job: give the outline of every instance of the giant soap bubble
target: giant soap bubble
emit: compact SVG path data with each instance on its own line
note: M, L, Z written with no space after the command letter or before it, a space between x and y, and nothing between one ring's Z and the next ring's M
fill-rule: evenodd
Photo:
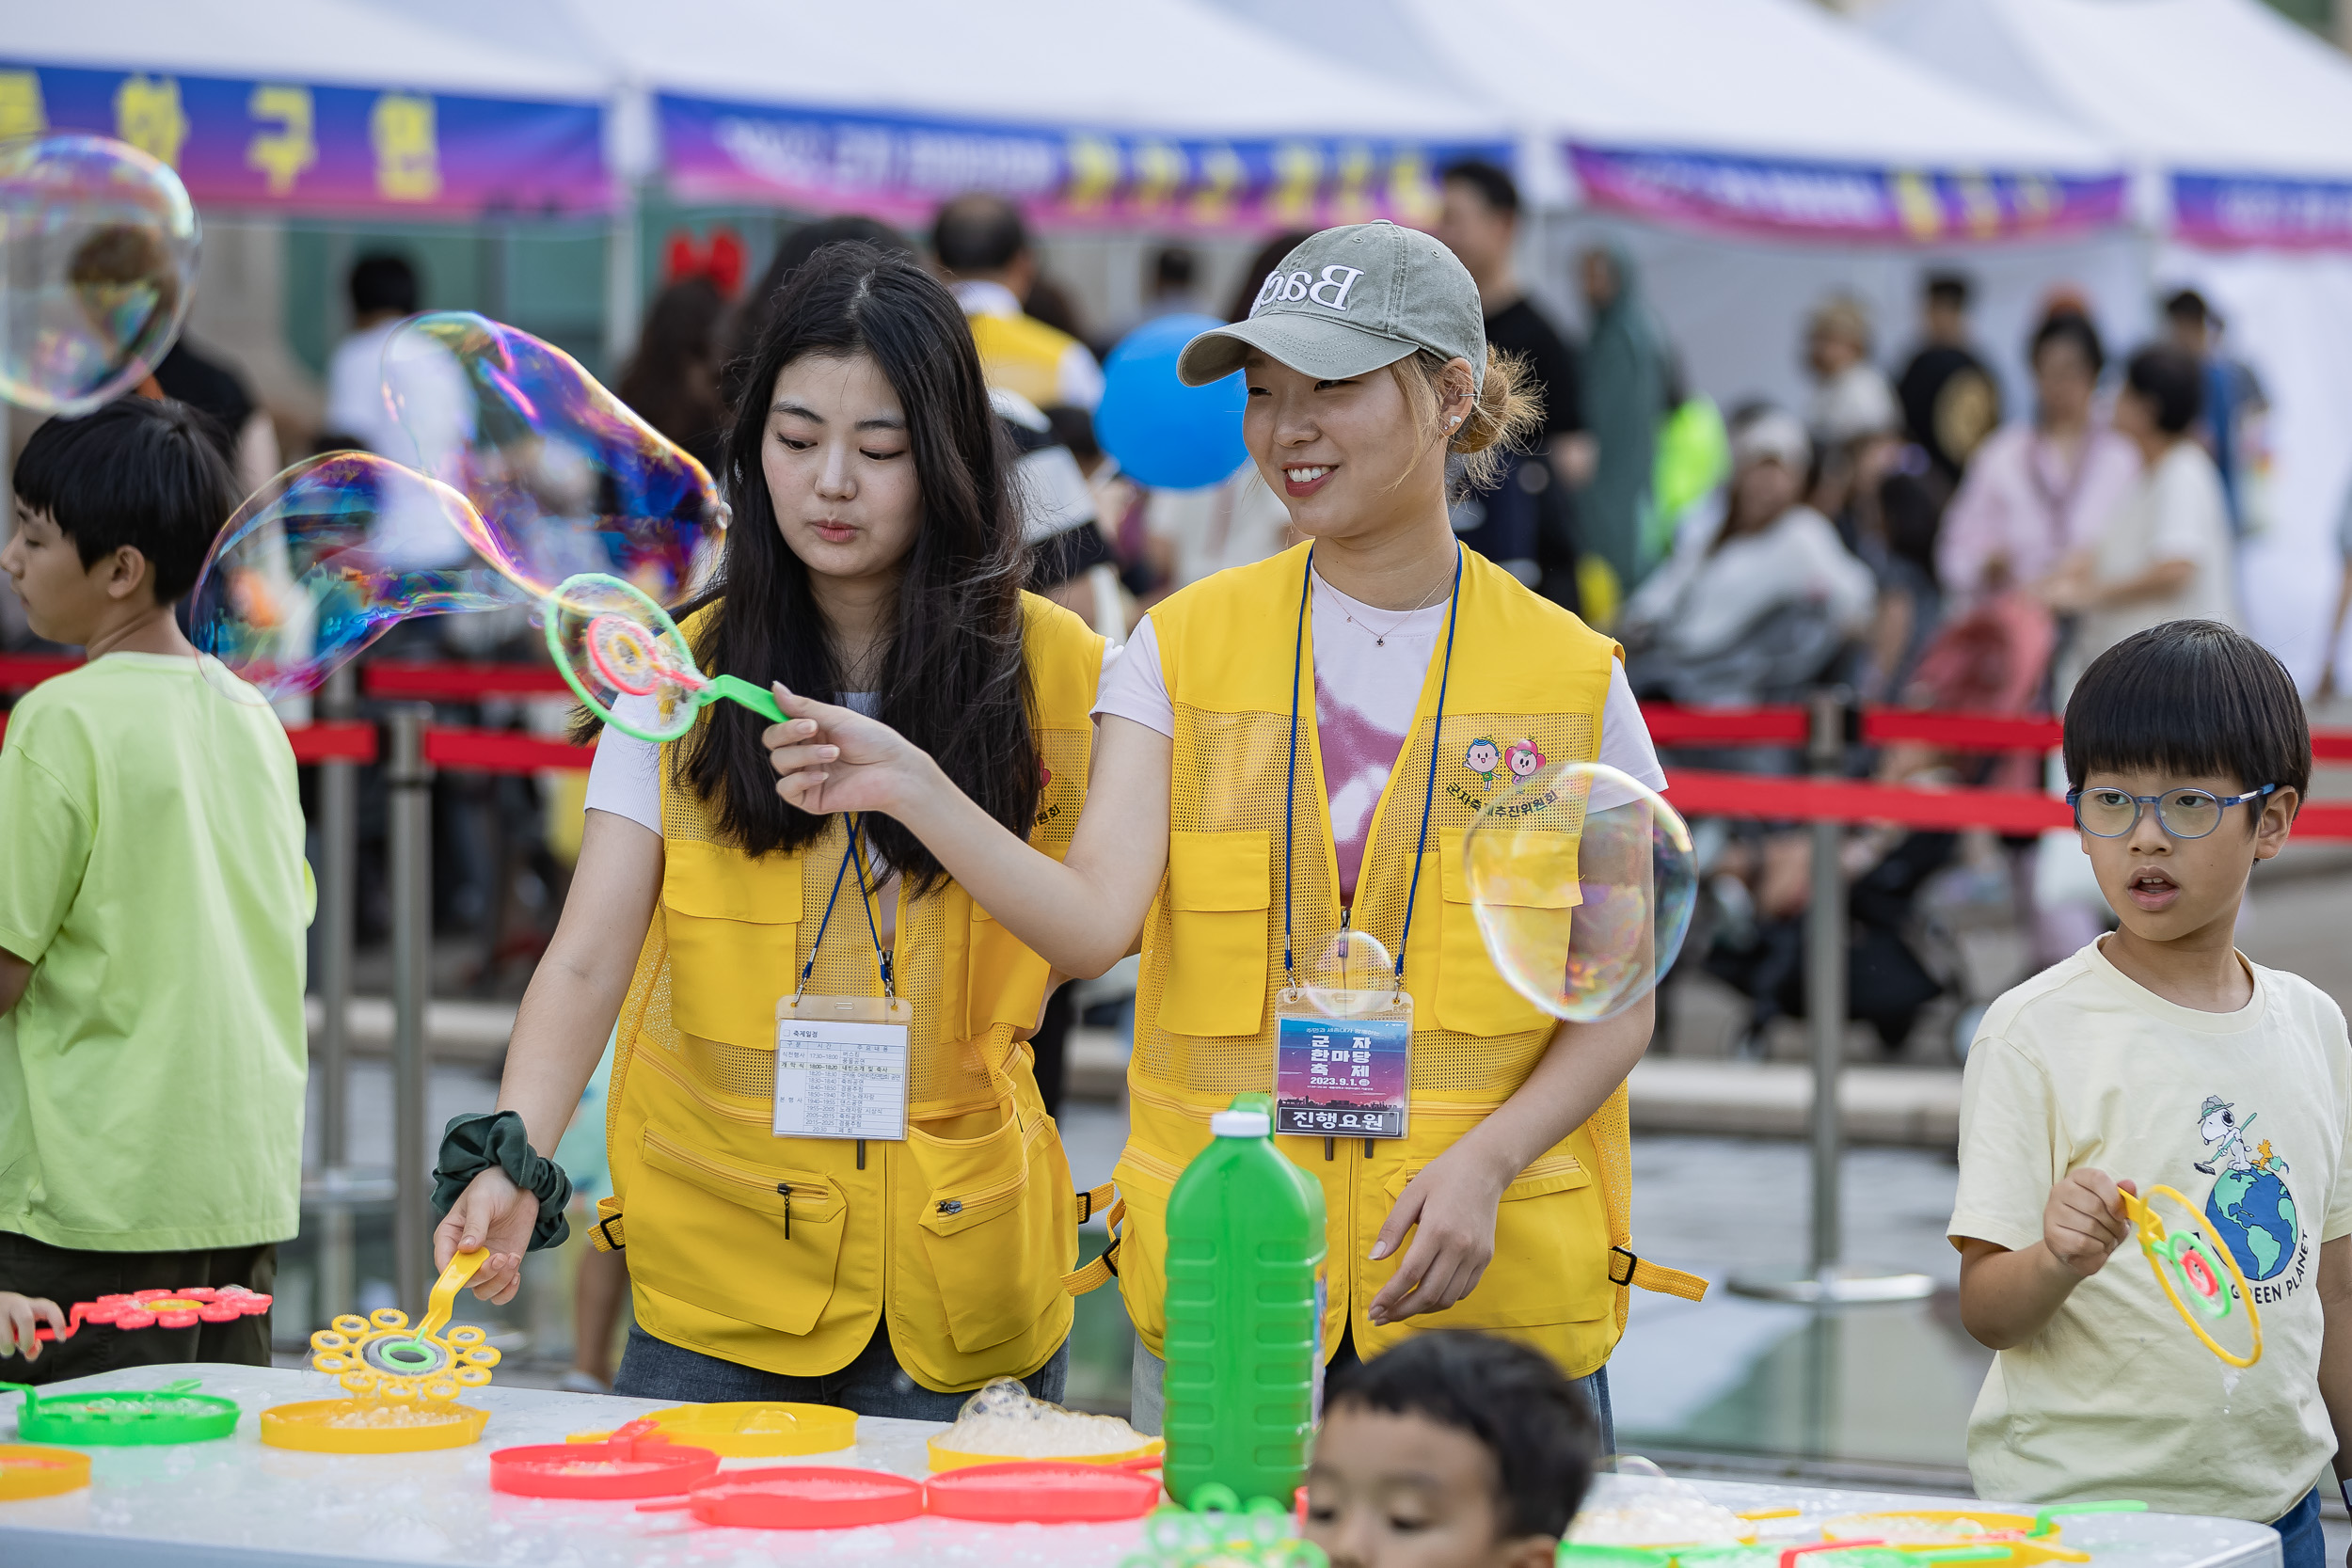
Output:
M533 596L544 599L564 579L586 573L620 578L662 605L677 604L708 578L723 536L728 511L703 466L648 426L566 354L519 330L469 312L435 312L405 323L387 342L382 373L388 404L415 445L414 466L466 497L481 522L472 543L485 559Z
M28 409L72 415L86 413L144 382L168 352L192 300L199 243L199 220L185 190L173 169L124 143L95 135L66 134L0 143L0 395Z
M316 689L327 675L401 621L428 614L494 609L528 601L512 583L476 560L467 539L481 528L466 499L447 486L366 452L342 451L310 459L285 470L241 506L217 536L190 597L190 621L194 643L271 701Z
M1489 956L1511 987L1555 1018L1585 1022L1612 1017L1645 995L1672 965L1687 933L1697 881L1687 825L1657 793L1617 769L1593 762L1545 766L1535 747L1522 740L1508 752L1518 782L1502 788L1481 811L1464 838L1464 869L1476 920Z

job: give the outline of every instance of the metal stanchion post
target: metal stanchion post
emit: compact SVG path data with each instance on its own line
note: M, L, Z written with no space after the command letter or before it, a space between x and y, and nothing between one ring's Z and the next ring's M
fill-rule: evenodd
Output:
M1811 881L1805 932L1806 1008L1810 1024L1813 1090L1810 1116L1811 1188L1810 1266L1804 1274L1780 1273L1734 1279L1729 1288L1743 1295L1822 1305L1917 1300L1933 1292L1933 1279L1918 1273L1877 1273L1843 1264L1840 1203L1843 1132L1838 1090L1846 1046L1849 926L1847 893L1841 857L1845 824L1822 819L1811 828ZM1808 771L1819 780L1842 777L1851 693L1835 688L1815 692L1811 700L1807 752Z
M402 705L389 714L389 847L392 911L394 1103L394 1220L395 1286L400 1307L415 1320L424 1309L431 1234L426 1111L429 1051L427 1011L431 989L431 768L424 756L424 733L432 711L428 705Z
M322 832L317 919L320 931L319 991L324 1012L316 1066L320 1085L320 1182L326 1207L318 1300L312 1316L322 1324L355 1308L352 1213L342 1190L348 1184L348 1095L346 1071L357 884L357 768L349 762L322 763L317 776ZM356 707L356 672L347 663L330 676L322 695L322 716L331 721L349 721Z
M1804 961L1813 1075L1811 1146L1812 1226L1810 1259L1815 1278L1825 1283L1834 1277L1841 1261L1840 1175L1842 1161L1842 1128L1838 1094L1847 1035L1848 933L1847 892L1841 862L1844 824L1823 819L1811 825L1810 893L1804 939ZM1826 689L1814 693L1810 705L1808 771L1816 778L1837 778L1843 770L1846 693Z

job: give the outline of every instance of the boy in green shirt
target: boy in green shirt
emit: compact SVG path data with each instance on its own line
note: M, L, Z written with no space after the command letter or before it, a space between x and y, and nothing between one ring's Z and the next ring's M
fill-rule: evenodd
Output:
M190 646L171 613L237 501L231 475L189 408L131 396L75 420L53 419L34 433L15 468L16 525L0 559L39 636L86 648L88 663L33 690L8 717L0 750L0 1290L68 1303L145 1289L273 1288L276 1243L296 1233L308 1052L304 1014L305 933L313 907L292 748L263 698ZM0 1355L0 1381L46 1383L131 1365L196 1360L269 1364L267 1315L179 1330L86 1329L39 1356Z

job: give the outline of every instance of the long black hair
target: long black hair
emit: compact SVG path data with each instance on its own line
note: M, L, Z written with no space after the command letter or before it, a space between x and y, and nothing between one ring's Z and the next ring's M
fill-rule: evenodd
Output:
M757 347L721 463L733 511L718 578L704 601L712 608L693 639L701 666L839 704L843 674L803 563L784 542L761 466L772 390L781 370L800 358L871 356L900 400L919 488L921 518L898 588L896 616L878 657L877 717L934 757L950 779L997 821L1025 839L1032 828L1041 782L1023 648L1021 590L1025 569L1010 450L993 413L975 345L961 310L942 284L912 261L861 243L828 245L790 276ZM746 708L715 704L678 754L677 773L713 811L723 835L750 855L801 848L821 834L823 820L782 800L760 735L766 723ZM898 822L878 816L866 819L872 843L919 895L946 877L937 858Z

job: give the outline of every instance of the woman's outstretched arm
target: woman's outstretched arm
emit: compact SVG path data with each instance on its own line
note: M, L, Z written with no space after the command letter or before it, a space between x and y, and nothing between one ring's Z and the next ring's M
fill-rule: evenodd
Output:
M782 799L814 814L870 811L892 816L918 837L970 895L1025 944L1067 975L1098 976L1132 950L1165 869L1170 818L1172 740L1145 725L1111 715L1097 721L1087 800L1067 856L1057 862L996 822L946 776L930 757L885 725L849 709L794 695L779 685L773 690L788 720L764 732Z

